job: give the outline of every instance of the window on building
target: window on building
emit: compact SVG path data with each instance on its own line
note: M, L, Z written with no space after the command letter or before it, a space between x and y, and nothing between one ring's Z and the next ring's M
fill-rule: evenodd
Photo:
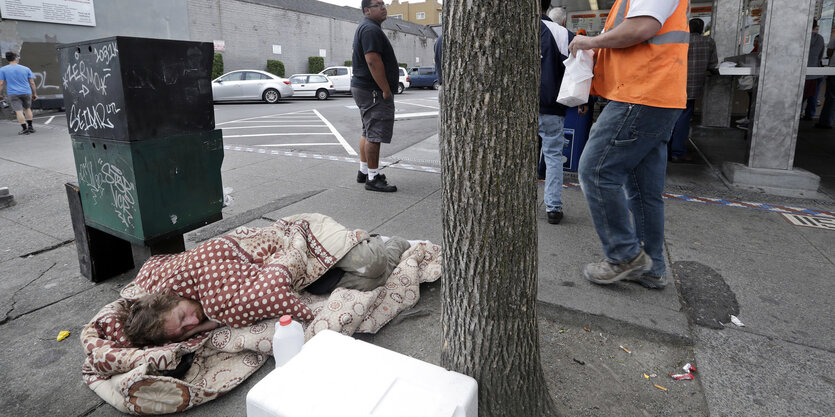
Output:
M403 19L403 15L401 14L397 14L388 16L390 18L401 19L401 20Z
M440 14L439 12L438 17L438 23L441 24L443 23L442 20L443 17L441 12Z
M416 15L416 20L423 20L427 17L425 17L425 12L417 12Z

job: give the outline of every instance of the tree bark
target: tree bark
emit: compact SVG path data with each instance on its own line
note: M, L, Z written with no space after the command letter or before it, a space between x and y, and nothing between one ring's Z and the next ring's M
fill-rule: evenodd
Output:
M443 5L443 84L441 97L440 134L442 168L444 265L442 321L443 329L442 366L474 377L479 385L479 416L556 416L556 409L548 392L540 362L536 307L537 282L536 181L536 141L538 130L538 90L540 73L539 4L533 0L446 0Z

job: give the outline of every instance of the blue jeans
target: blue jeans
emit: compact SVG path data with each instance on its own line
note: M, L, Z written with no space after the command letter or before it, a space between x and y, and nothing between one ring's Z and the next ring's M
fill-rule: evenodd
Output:
M562 202L561 197L563 181L563 150L565 143L565 138L563 133L564 121L564 116L543 114L539 114L539 134L542 138L542 154L544 158L546 169L545 176L544 199L547 212L562 211Z
M683 158L687 156L687 141L689 137L691 120L694 112L695 100L687 100L687 107L682 111L675 124L670 142L668 148L671 158Z
M813 118L816 112L817 105L817 101L821 84L822 78L818 79L811 80L814 84L814 94L810 97L806 98L805 109L805 116Z
M825 126L833 126L835 123L835 76L830 75L826 77L826 89L824 105L822 109L818 124ZM835 59L834 57L829 59Z
M579 179L607 260L613 263L625 263L635 258L643 248L654 262L649 274L657 276L665 276L666 272L663 254L664 224L664 207L662 196L664 186L667 155L667 143L670 139L673 126L682 109L669 109L611 101L604 109L591 131L589 139L579 161Z

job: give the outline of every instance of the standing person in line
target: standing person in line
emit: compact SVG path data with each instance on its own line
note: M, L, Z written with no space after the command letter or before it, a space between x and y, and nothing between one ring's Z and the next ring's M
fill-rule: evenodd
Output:
M385 175L380 173L378 169L381 143L390 143L393 132L395 108L392 91L396 91L399 80L399 68L392 46L381 28L381 23L387 18L387 9L383 0L362 0L361 5L365 17L356 30L353 44L351 92L360 111L363 129L360 145L360 169L357 175L357 183L365 183L365 190L384 192L397 192L396 186L388 184Z
M540 35L541 51L541 76L539 90L539 135L542 139L542 153L546 165L545 176L544 198L546 209L547 219L550 224L559 224L563 217L563 204L561 196L563 179L563 149L565 142L563 130L567 107L556 102L565 70L563 62L568 56L569 35L567 29L551 20L546 14L552 0L541 0L541 31Z
M708 71L712 73L717 73L718 60L715 42L711 37L701 35L704 31L704 20L697 18L689 20L690 34L687 61L687 102L686 107L676 122L668 148L671 162L690 162L694 159L688 155L687 142L690 135L690 126L694 110L696 99L702 95Z
M610 100L592 128L589 139L579 162L579 179L605 254L603 261L586 265L583 275L595 284L609 284L625 279L635 281L647 288L664 289L666 272L663 251L664 227L664 204L661 196L664 185L668 142L675 122L686 104L687 58L689 35L687 15L689 4L688 0L617 0L610 11L602 35L592 37L576 36L569 47L572 55L581 50L597 49L591 93Z
M802 99L806 100L805 112L800 120L813 120L816 111L818 94L820 83L823 77L822 75L807 75ZM818 33L819 27L818 21L814 19L810 45L810 51L808 57L807 68L814 67L821 67L826 45L822 36Z
M35 133L32 123L33 116L31 108L33 101L37 99L36 88L32 71L27 67L19 64L19 56L13 52L9 51L4 55L9 64L0 69L0 94L6 88L10 106L15 112L17 120L21 127L20 135Z
M443 34L439 35L434 44L434 63L435 71L439 85L443 85L442 68L442 58L443 38Z
M830 75L826 77L826 89L824 105L821 112L819 120L815 125L816 128L827 129L831 129L835 123L835 75ZM832 36L827 47L828 51L829 67L835 67L835 36Z

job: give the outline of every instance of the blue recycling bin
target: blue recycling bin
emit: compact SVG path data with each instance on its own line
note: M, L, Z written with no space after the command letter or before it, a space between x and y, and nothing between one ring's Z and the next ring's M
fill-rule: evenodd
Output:
M577 172L580 157L583 150L588 139L589 132L592 124L593 103L590 103L590 109L583 115L579 115L577 107L569 108L566 113L564 128L565 144L563 150L564 160L563 171Z

